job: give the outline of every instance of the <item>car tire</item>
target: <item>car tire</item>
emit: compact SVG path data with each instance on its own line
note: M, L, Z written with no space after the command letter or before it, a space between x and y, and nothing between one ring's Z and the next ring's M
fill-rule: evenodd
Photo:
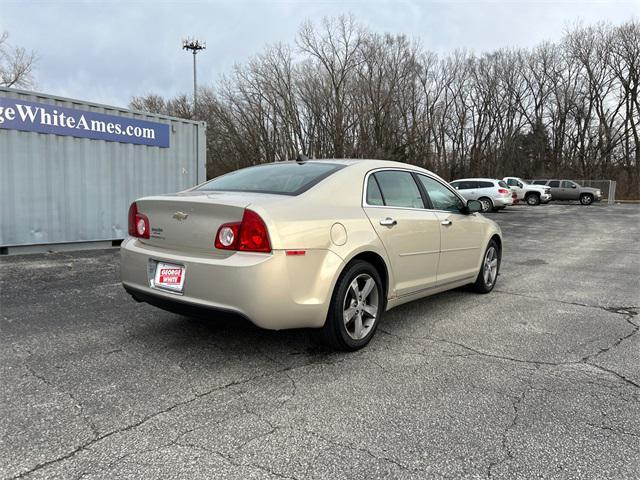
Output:
M473 286L473 290L478 293L486 294L492 291L497 281L501 262L501 250L496 240L492 239L489 243L485 251L482 261L479 273Z
M493 210L494 206L492 201L490 198L486 197L482 197L477 200L481 203L482 206L481 213L485 213Z
M580 203L583 205L591 205L593 202L593 196L589 194L581 194L580 197Z
M530 193L526 195L525 200L527 204L531 206L535 206L540 204L540 196L534 193Z
M379 273L370 263L360 260L356 260L347 265L339 277L333 292L326 321L319 333L321 342L334 349L346 351L354 351L362 348L367 345L373 336L386 306L383 284Z

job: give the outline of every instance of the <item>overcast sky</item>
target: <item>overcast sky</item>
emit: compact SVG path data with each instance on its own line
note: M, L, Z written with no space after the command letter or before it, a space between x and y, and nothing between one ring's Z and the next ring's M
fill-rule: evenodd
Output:
M479 52L510 46L533 46L545 40L557 40L567 26L579 21L589 24L604 20L619 23L640 16L640 0L533 1L507 0L502 1L354 0L341 1L329 0L198 1L134 0L125 2L0 0L0 31L9 31L11 43L36 51L38 56L36 75L38 91L125 107L132 96L153 92L167 96L190 92L192 87L192 56L181 50L181 38L194 36L207 42L207 50L198 55L199 84L211 84L236 63L242 63L269 44L279 42L293 43L299 25L304 20L351 13L363 24L378 32L402 33L419 40L425 48L444 53L461 47Z

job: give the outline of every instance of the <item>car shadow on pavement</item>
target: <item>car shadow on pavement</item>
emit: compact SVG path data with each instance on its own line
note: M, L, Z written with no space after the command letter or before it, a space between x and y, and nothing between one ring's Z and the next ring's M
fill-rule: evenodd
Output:
M274 331L259 328L241 316L230 313L217 313L207 316L184 316L161 311L144 306L151 314L153 321L133 324L129 327L129 333L135 341L143 344L142 349L159 351L183 365L210 365L216 362L223 362L228 368L231 360L239 367L252 359L257 363L264 362L265 358L277 365L291 365L295 358L304 358L308 361L319 360L342 354L320 344L313 329L297 329Z
M252 358L261 359L267 358L276 364L291 365L294 357L313 363L330 359L338 360L351 354L347 352L336 351L319 342L317 329L266 330L256 326L244 317L230 313L217 313L208 315L186 316L165 312L143 305L145 322L130 324L129 334L147 350L161 351L167 356L183 364L186 358L193 364L212 364L214 358L227 364L231 358L243 363ZM385 313L379 325L379 330L369 346L364 348L373 350L390 328L400 337L410 335L415 326L411 324L416 320L428 328L435 325L442 310L468 296L477 296L466 287L461 287L397 307Z

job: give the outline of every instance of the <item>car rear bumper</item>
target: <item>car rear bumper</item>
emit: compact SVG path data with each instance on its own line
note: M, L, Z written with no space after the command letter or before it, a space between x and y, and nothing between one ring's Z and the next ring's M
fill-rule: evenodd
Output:
M178 252L149 246L134 238L126 238L121 247L121 274L123 286L138 299L175 312L184 307L184 313L188 313L191 308L231 312L247 318L260 327L270 329L280 329L310 327L320 327L324 324L333 288L343 262L339 256L328 250L307 250L304 255L287 256L284 250L277 250L269 254L237 252L227 257ZM160 289L151 285L157 261L185 266L184 290L181 294Z
M505 197L499 196L501 197L496 197L492 199L493 203L495 207L500 207L509 206L514 204L514 200L511 196Z

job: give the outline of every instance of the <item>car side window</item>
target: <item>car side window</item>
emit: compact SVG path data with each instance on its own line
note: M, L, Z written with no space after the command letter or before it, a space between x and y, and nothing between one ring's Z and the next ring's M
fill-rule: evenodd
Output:
M490 188L494 187L494 184L492 182L488 182L480 181L478 183L477 181L478 187L479 188Z
M574 183L571 181L564 180L563 182L562 180L561 188L573 188Z
M368 180L366 200L367 204L372 205L384 205L384 200L381 192L377 182L373 174Z
M374 177L378 184L386 206L410 208L424 208L424 203L419 189L410 172L402 171L380 171L371 176ZM371 184L371 177L369 181Z
M467 190L475 188L475 186L474 182L466 181L458 181L456 182L452 182L451 185L458 190Z
M545 180L536 180L532 182L534 183L532 184L537 185L546 185L547 181Z
M511 186L518 186L519 182L514 179L508 179L507 182L508 185Z
M559 186L559 181L555 180L549 182L548 186L552 188L558 188Z
M418 177L428 194L434 209L447 211L458 212L464 207L464 204L460 198L439 182L429 177L422 175L418 175Z

